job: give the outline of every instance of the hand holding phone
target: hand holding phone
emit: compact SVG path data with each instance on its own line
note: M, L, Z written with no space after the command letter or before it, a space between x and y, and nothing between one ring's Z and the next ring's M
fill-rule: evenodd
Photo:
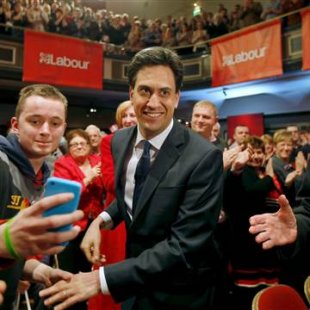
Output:
M67 202L46 210L43 214L44 217L55 215L72 213L76 210L79 204L80 197L81 191L81 184L75 181L73 181L56 177L50 177L47 181L45 186L44 197L46 197L61 193L71 193L75 196L73 199ZM69 230L72 228L72 225L67 225L53 229L53 231L61 232Z

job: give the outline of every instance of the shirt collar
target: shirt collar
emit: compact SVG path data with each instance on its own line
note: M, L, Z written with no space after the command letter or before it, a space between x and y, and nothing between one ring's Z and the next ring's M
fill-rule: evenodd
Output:
M148 140L151 144L152 146L158 150L160 150L161 147L172 129L174 120L172 119L166 129L156 136L149 140ZM140 131L139 124L137 130L137 135L136 140L134 146L137 147L142 140L145 140Z

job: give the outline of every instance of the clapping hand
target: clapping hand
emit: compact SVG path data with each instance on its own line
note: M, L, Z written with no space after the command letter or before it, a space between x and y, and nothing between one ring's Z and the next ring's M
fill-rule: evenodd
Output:
M85 177L84 181L86 186L92 183L95 178L101 176L101 162L100 162L85 173Z
M237 147L230 149L225 148L223 152L223 158L224 170L230 169L233 163L236 159L238 154L241 150L241 147L237 146Z
M237 158L235 160L232 165L232 169L230 170L237 172L244 168L247 163L250 159L253 154L253 150L251 146L249 145L248 145L245 150L241 151L237 154Z

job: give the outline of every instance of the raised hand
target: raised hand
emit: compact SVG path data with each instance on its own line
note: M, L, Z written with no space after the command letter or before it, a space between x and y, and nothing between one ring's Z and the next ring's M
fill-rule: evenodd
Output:
M233 163L236 159L238 154L241 150L241 149L238 145L237 147L230 149L225 148L223 152L223 158L224 170L230 169Z
M241 151L237 154L237 158L235 160L232 165L232 171L239 171L244 168L244 167L250 159L253 154L253 150L251 146L249 144L245 150Z
M307 161L302 151L299 151L295 159L295 168L296 170L298 175L302 175L301 174L305 168L306 170L307 165Z
M66 202L72 199L73 195L69 193L65 193L44 198L18 213L9 224L10 225L9 230L10 238L15 251L19 256L24 257L40 254L52 255L58 253L64 249L64 247L58 244L74 239L78 234L80 230L77 226L70 230L65 232L55 232L49 231L52 229L74 223L83 217L83 212L79 210L69 214L57 215L46 217L43 216L43 212L53 207ZM0 241L0 254L2 257L11 258L11 257L3 243L3 238ZM3 235L3 232L6 224L2 224L0 227L0 234Z
M275 213L268 213L252 216L250 219L250 225L249 232L256 235L255 239L257 243L261 243L263 249L267 250L272 248L276 246L281 246L293 243L297 240L297 225L296 218L288 201L284 195L281 195L278 200L280 207L279 211Z
M101 176L101 163L99 163L93 167L88 171L85 174L84 182L86 186L92 183L93 180L97 177Z
M274 170L272 164L272 158L270 158L267 162L266 168L265 172L266 170L266 175L270 176L272 179L274 176Z
M92 171L93 178L94 178L101 175L101 162L99 163L93 167L92 167L91 171Z

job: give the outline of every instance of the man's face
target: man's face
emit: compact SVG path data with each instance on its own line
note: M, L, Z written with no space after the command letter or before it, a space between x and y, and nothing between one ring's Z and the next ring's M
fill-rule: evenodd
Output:
M238 145L242 145L247 137L249 136L249 128L245 126L237 126L235 129L234 135L233 137L235 141L236 141Z
M20 115L19 118L13 117L11 121L12 127L17 133L21 146L29 159L43 159L54 151L57 147L66 127L65 116L65 109L64 104L60 101L54 99L39 97L41 96L29 96L26 100Z
M211 131L212 137L216 138L218 137L220 133L220 130L219 125L218 127L216 123L212 128L212 133Z
M101 135L99 131L98 133L98 130L92 128L87 130L87 133L90 139L91 145L93 148L97 148L99 146L101 139Z
M196 106L198 107L194 107L192 115L191 124L192 129L206 138L209 139L211 138L211 134L213 126L214 126L217 121L217 118L212 108L208 107Z
M299 139L299 131L297 126L289 126L285 129L292 134L292 139L294 143L297 143Z
M179 93L176 93L175 79L172 71L168 66L156 65L154 66L150 66L144 67L138 72L134 88L130 87L130 98L134 107L135 112L139 127L144 138L149 139L159 134L167 128L174 114L174 111L178 104L179 100Z

